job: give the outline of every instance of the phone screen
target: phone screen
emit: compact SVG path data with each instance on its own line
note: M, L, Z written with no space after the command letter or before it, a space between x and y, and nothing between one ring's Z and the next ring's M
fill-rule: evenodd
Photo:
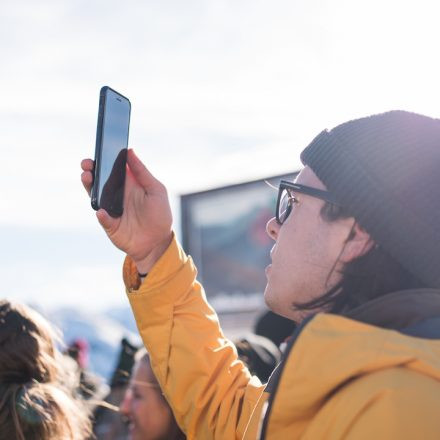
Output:
M108 87L101 88L95 159L95 176L92 198L92 206L96 209L104 208L113 217L121 217L123 210L123 199L126 170L126 163L129 127L131 105L128 99Z

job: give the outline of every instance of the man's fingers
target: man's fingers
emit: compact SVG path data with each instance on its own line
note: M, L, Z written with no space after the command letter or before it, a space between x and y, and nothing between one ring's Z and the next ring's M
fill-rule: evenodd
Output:
M132 149L128 149L127 161L128 165L133 175L139 184L145 189L151 188L153 184L154 185L158 183L157 179L152 175L141 161L136 155Z
M91 190L93 182L93 176L91 172L89 171L84 171L81 175L81 181L88 194L90 195Z
M85 159L81 161L81 167L83 170L84 171L93 171L94 167L94 161L90 159Z

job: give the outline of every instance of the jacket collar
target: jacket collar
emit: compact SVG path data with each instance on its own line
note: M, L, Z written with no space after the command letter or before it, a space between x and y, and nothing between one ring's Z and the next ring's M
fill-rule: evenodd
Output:
M390 293L375 299L347 312L343 315L354 320L379 327L389 329L396 330L409 335L434 339L440 339L440 289L411 289Z
M329 396L352 380L375 372L398 367L432 378L436 381L440 381L440 338L432 338L408 337L405 332L388 329L336 315L322 313L314 316L303 328L301 332L285 352L286 357L273 384L260 439L275 437L275 432L285 432L287 426L293 431L289 438L300 438L304 429L326 402Z
M331 393L352 378L386 368L397 366L403 366L434 378L440 381L440 289L413 289L388 294L367 303L340 316L328 314L318 314L307 319L298 327L288 344L283 361L275 371L269 382L267 390L270 394L268 409L264 420L260 439L267 438L270 423L272 429L290 423L302 422L313 415ZM439 339L431 342L406 337L407 335L428 339ZM289 421L283 418L279 419L279 414L289 414ZM279 411L273 407L281 406L285 411ZM387 330L398 330L393 333Z

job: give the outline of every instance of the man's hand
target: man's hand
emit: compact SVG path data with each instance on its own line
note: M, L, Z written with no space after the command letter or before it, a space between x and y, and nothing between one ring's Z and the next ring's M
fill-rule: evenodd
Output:
M140 273L147 273L168 247L172 239L172 215L165 186L151 174L130 148L127 157L127 170L124 197L124 210L121 218L113 218L103 209L98 210L96 215L101 225L114 245L129 255L134 261ZM94 162L90 159L84 159L81 163L82 173L81 180L89 195L92 187Z

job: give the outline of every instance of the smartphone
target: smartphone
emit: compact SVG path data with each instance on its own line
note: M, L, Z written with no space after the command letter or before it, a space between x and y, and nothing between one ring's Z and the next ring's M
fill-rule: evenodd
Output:
M124 189L125 185L127 151L131 108L131 103L127 98L109 87L103 86L100 91L98 119L95 152L94 175L91 197L91 202L93 209L98 210L103 208L113 217L120 217L123 212Z

